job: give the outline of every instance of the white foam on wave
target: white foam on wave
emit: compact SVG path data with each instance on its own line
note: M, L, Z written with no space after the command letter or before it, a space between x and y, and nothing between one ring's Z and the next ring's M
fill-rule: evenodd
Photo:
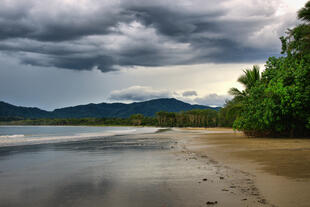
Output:
M106 132L104 133L90 133L80 134L65 136L42 136L30 137L24 136L16 137L15 136L13 140L12 137L4 137L4 136L0 138L0 146L9 146L26 145L35 144L54 143L63 142L84 140L98 137L103 137L112 136L116 134Z
M95 138L102 138L110 136L121 135L130 134L145 133L149 133L154 132L158 130L157 128L149 128L151 129L143 130L132 129L116 130L109 130L105 132L89 133L81 133L73 135L61 136L49 136L45 135L39 136L35 136L13 135L4 135L0 136L0 147L3 146L7 146L28 145L36 144L53 143L63 142L74 141L78 141L90 139Z
M18 134L14 135L0 135L0 139L3 138L15 138L24 137L24 135L22 134Z
M127 130L113 130L107 131L113 133L120 135L123 134L131 134L136 132L138 130L134 129L129 129Z

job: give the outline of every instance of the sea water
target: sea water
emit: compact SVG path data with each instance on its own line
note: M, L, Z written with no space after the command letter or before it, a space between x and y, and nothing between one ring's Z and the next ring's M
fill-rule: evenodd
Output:
M118 135L127 134L131 134L150 133L154 132L158 130L158 128L152 127L103 127L81 126L0 126L0 146L7 146L26 145L33 144L50 143L72 141L82 140L86 139Z

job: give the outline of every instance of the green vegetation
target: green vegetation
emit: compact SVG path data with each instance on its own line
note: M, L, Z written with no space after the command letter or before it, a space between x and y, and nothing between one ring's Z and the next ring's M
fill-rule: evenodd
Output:
M129 118L49 118L29 119L25 119L17 117L6 117L0 118L0 125L70 125L77 126L81 125L86 126L155 126L156 124L156 119L151 117L145 117L140 114L136 114L138 115L134 115Z
M229 93L234 95L234 99L226 104L226 106L220 111L229 125L233 119L233 127L239 130L243 130L246 134L254 136L280 136L301 137L310 135L310 0L298 13L299 19L305 22L287 31L287 35L280 38L282 42L282 53L286 56L280 57L270 57L265 65L265 71L260 74L259 69L256 65L251 69L245 70L243 75L237 80L244 85L245 88L242 92L235 88L230 89Z
M158 126L173 127L216 127L218 124L218 112L214 110L209 109L205 109L203 110L193 110L185 112L176 113L170 112L159 112L156 114L157 124Z
M0 124L5 125L71 125L106 126L152 126L175 127L173 126L182 127L212 127L217 126L218 122L218 113L216 110L206 109L201 110L194 110L183 112L158 112L155 117L147 117L141 114L135 114L127 118L65 118L67 119L61 118L52 119L54 118L30 119L25 119L18 117L8 117L0 118Z
M224 107L220 109L218 117L219 117L218 126L221 127L232 127L234 122L238 116L240 112L241 106L241 104L237 98L234 99L226 102L226 103Z
M238 82L242 84L245 88L245 90L241 91L240 91L236 88L231 88L229 91L230 94L236 97L234 98L240 100L243 98L249 95L250 89L255 86L256 82L260 80L261 79L260 74L259 67L260 66L254 65L252 69L248 69L244 70L244 75L243 75L238 78Z

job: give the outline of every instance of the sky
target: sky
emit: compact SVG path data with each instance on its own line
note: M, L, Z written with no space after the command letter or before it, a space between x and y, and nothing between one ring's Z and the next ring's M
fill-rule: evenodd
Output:
M265 62L269 56L279 56L281 46L279 37L285 34L286 29L297 25L296 13L306 2L306 0L178 0L171 1L163 0L29 0L2 0L0 10L0 100L16 105L37 107L48 110L68 106L91 103L112 102L122 102L127 103L158 98L175 98L189 103L216 106L222 106L230 97L227 92L231 87L243 88L236 81L244 69L251 68L255 63L263 70Z

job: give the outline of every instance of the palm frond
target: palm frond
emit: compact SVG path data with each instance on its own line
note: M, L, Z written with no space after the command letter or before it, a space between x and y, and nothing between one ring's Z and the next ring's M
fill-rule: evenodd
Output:
M298 11L298 18L305 21L310 22L310 1L308 1L303 8Z
M244 93L239 90L240 89L235 88L231 88L228 92L229 94L235 96L236 97L240 96L244 96Z
M255 85L255 83L261 79L260 70L259 66L258 65L254 65L252 69L245 69L243 72L245 73L239 77L237 81L242 84L245 88L245 90L241 91L240 91L236 88L231 88L228 93L236 97L244 97L248 93L249 89Z
M237 80L237 81L243 85L245 87L247 87L248 84L248 80L246 75L246 70L243 71L245 74L240 76Z
M253 81L261 80L260 79L260 67L258 65L254 65L252 69Z

